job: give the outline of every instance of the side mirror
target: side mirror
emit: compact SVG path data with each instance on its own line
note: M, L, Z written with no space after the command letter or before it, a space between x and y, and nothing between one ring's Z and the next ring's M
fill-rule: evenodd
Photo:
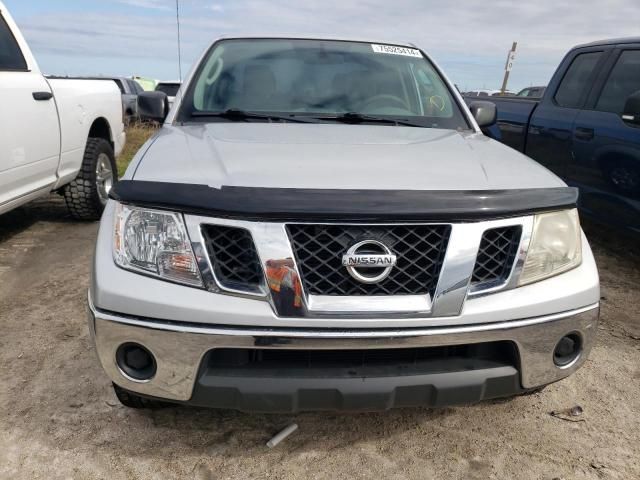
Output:
M629 96L626 100L622 116L623 121L632 124L636 125L640 125L640 91L636 91L636 92Z
M167 96L164 92L154 91L146 91L138 94L138 113L142 121L153 121L162 123L168 114L168 101Z
M484 128L489 127L495 124L497 120L497 109L494 103L486 101L474 101L469 103L469 108L479 127Z

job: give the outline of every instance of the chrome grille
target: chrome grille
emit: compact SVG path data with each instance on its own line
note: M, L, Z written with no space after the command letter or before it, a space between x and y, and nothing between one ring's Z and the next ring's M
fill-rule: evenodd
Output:
M345 296L358 295L403 295L434 294L449 239L451 227L447 225L391 225L379 226L357 225L323 225L289 224L287 230L305 290L308 294ZM397 263L387 278L376 284L363 284L351 277L342 263L342 257L349 247L361 240L378 240L386 245L397 257Z
M253 292L258 291L263 281L263 273L254 243L249 231L245 229L218 225L202 225L202 232L215 276L221 286L230 289Z
M495 228L485 231L482 237L474 269L471 283L476 286L480 285L497 284L501 283L507 280L517 253L522 230L521 226L510 226L506 227Z

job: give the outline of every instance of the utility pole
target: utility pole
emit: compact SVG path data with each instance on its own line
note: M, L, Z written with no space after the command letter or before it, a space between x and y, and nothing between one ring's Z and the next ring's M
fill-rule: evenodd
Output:
M179 0L176 0L176 10L177 32L178 55L178 63L179 79L181 83L182 81L181 57L181 47L180 30L179 7Z
M512 69L513 63L515 59L515 55L517 44L518 43L514 41L512 45L511 50L509 51L506 63L504 77L501 89L501 95L505 95L504 94L507 88L507 85L511 69Z

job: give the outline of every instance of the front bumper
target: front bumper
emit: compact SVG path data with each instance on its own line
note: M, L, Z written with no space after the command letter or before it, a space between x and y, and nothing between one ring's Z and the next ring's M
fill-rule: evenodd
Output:
M396 329L353 329L335 330L323 329L236 328L144 319L97 310L89 297L89 323L100 361L111 380L125 389L147 396L199 405L254 411L288 411L332 409L354 409L377 410L400 406L435 406L474 402L489 398L512 395L557 381L571 374L584 363L592 346L596 332L599 312L598 304L557 314L525 319L463 326ZM440 371L404 375L321 377L304 377L282 373L276 376L241 376L207 375L203 362L209 352L219 348L312 350L383 349L468 345L498 341L512 342L516 349L518 361L516 365L495 365L485 368L467 368L444 373ZM155 356L157 367L155 376L147 381L137 381L124 374L116 363L116 349L126 341L142 344ZM553 359L554 349L561 337L574 332L582 338L582 351L575 361L563 367L555 366Z

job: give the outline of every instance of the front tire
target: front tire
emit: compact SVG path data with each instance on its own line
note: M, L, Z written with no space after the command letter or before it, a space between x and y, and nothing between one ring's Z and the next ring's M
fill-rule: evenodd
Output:
M121 404L129 408L138 409L144 409L153 407L154 405L153 401L135 394L113 383L113 388L116 395Z
M640 195L640 168L634 162L628 161L621 161L615 163L608 168L607 175L608 179L614 189L624 195L629 196Z
M111 145L105 140L101 138L88 138L81 168L75 179L64 187L63 193L68 209L73 217L80 220L99 220L107 201L110 189L117 180L117 172L115 158Z

